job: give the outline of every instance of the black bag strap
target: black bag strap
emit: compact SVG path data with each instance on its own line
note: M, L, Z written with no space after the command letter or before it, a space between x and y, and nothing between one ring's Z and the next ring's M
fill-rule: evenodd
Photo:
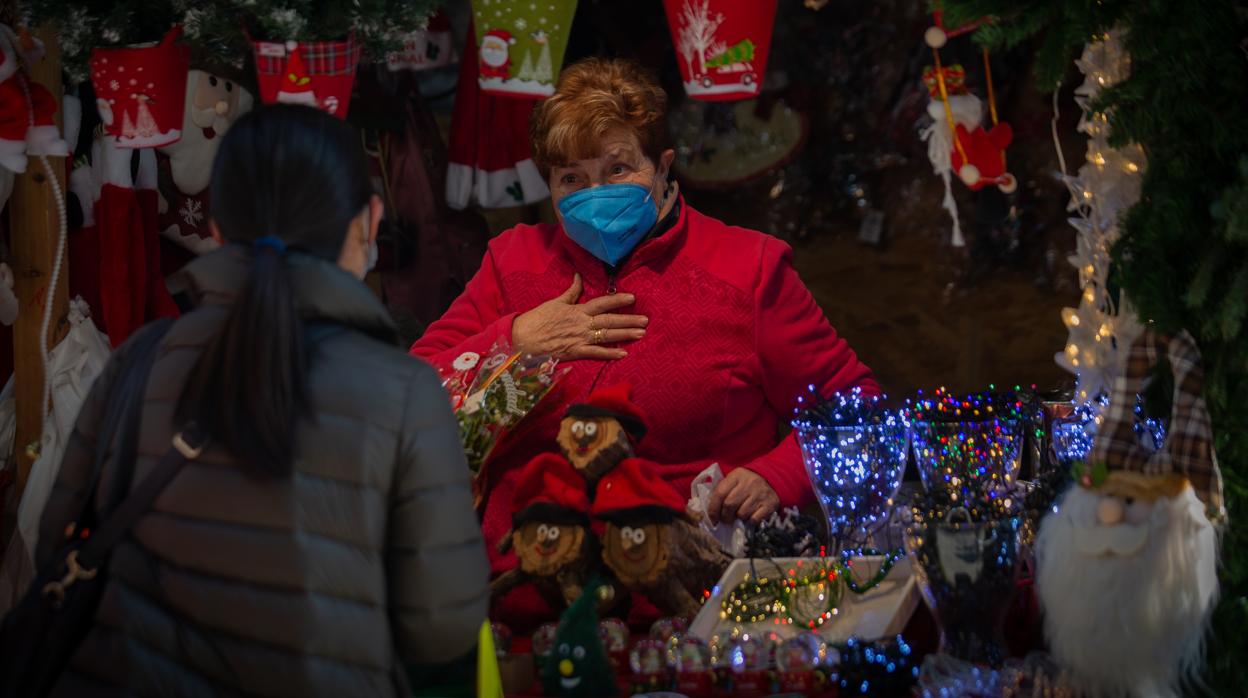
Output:
M106 558L111 551L129 532L132 527L150 508L155 499L175 477L186 462L198 458L207 442L206 434L193 422L182 431L174 435L171 446L155 467L87 539L85 544L78 550L77 563L90 573Z

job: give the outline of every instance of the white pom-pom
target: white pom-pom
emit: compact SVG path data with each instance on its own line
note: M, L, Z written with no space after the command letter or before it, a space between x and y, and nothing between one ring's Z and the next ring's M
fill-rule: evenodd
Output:
M928 46L937 49L942 48L947 42L947 36L944 30L936 26L932 26L925 31L924 40Z
M1011 173L1005 173L1002 178L1002 180L998 185L999 190L1003 193L1010 194L1017 190L1017 180Z
M968 186L972 186L979 182L981 175L977 167L972 164L968 163L960 167L958 174L960 179Z
M298 42L291 40L286 42L285 46L288 52L293 52L298 46Z

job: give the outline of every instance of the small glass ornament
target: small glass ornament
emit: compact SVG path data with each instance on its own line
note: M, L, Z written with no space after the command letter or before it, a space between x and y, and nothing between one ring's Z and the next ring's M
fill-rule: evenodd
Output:
M534 632L531 639L532 652L535 656L542 657L548 656L555 649L555 641L558 625L557 623L547 623L538 627Z
M682 636L687 632L689 623L686 619L679 617L670 617L668 618L661 618L653 623L649 631L649 637L665 643Z
M714 685L713 676L714 672L711 651L708 645L699 638L691 636L685 636L669 648L669 662L675 671L676 690L692 698L705 698L710 696Z
M500 659L508 655L511 649L513 635L509 627L499 622L490 622L496 654Z
M667 645L662 641L646 638L635 643L629 654L629 665L632 677L632 685L634 693L643 693L668 689L671 684L672 670L667 660Z
M742 698L761 698L769 694L771 689L769 676L770 660L765 642L756 636L743 635L730 644L725 654L727 665L729 669L733 695Z

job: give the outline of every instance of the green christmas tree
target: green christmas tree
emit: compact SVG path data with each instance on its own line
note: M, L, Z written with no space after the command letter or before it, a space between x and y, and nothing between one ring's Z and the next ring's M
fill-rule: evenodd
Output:
M556 634L555 648L543 671L542 680L546 696L586 697L615 696L617 689L612 669L599 635L599 621L596 608L601 580L593 579L586 585L582 594L562 615Z
M1145 149L1147 160L1140 200L1122 220L1123 235L1114 249L1114 278L1126 292L1142 318L1166 333L1187 329L1197 339L1206 369L1205 397L1208 401L1230 523L1222 538L1221 601L1213 615L1206 681L1215 696L1242 695L1248 682L1248 635L1242 630L1248 626L1248 427L1248 279L1248 58L1245 54L1248 12L1242 2L1219 0L1185 3L1131 0L943 0L946 27L988 15L999 19L977 30L976 40L986 45L1012 47L1041 34L1035 73L1042 88L1055 89L1084 43L1114 27L1121 27L1131 59L1131 77L1103 93L1096 108L1109 114L1113 147L1135 141ZM1167 414L1168 407L1151 396L1153 414Z
M353 32L366 57L381 59L386 52L401 48L405 34L425 27L428 19L439 3L433 0L18 0L20 14L32 26L52 21L58 28L63 64L73 80L86 80L89 51L95 47L118 46L159 40L175 23L184 25L184 37L196 54L223 64L241 66L250 48L242 28L258 39L304 41L342 39Z

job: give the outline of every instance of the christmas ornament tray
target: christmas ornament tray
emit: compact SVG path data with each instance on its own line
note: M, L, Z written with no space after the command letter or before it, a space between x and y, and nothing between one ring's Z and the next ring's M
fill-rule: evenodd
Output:
M815 631L829 642L842 642L852 637L869 641L897 635L903 630L920 601L920 592L908 557L903 556L895 562L885 578L876 586L861 595L846 589L834 616ZM729 565L691 625L688 633L708 642L715 636L731 632L736 625L748 632L775 632L784 638L792 637L807 628L770 620L757 623L737 623L730 619L721 619L721 604L730 592L740 584L753 569L755 574L774 574L776 570L785 571L801 567L814 567L827 563L823 558L736 559ZM855 579L870 579L885 562L884 556L862 556L851 559Z

